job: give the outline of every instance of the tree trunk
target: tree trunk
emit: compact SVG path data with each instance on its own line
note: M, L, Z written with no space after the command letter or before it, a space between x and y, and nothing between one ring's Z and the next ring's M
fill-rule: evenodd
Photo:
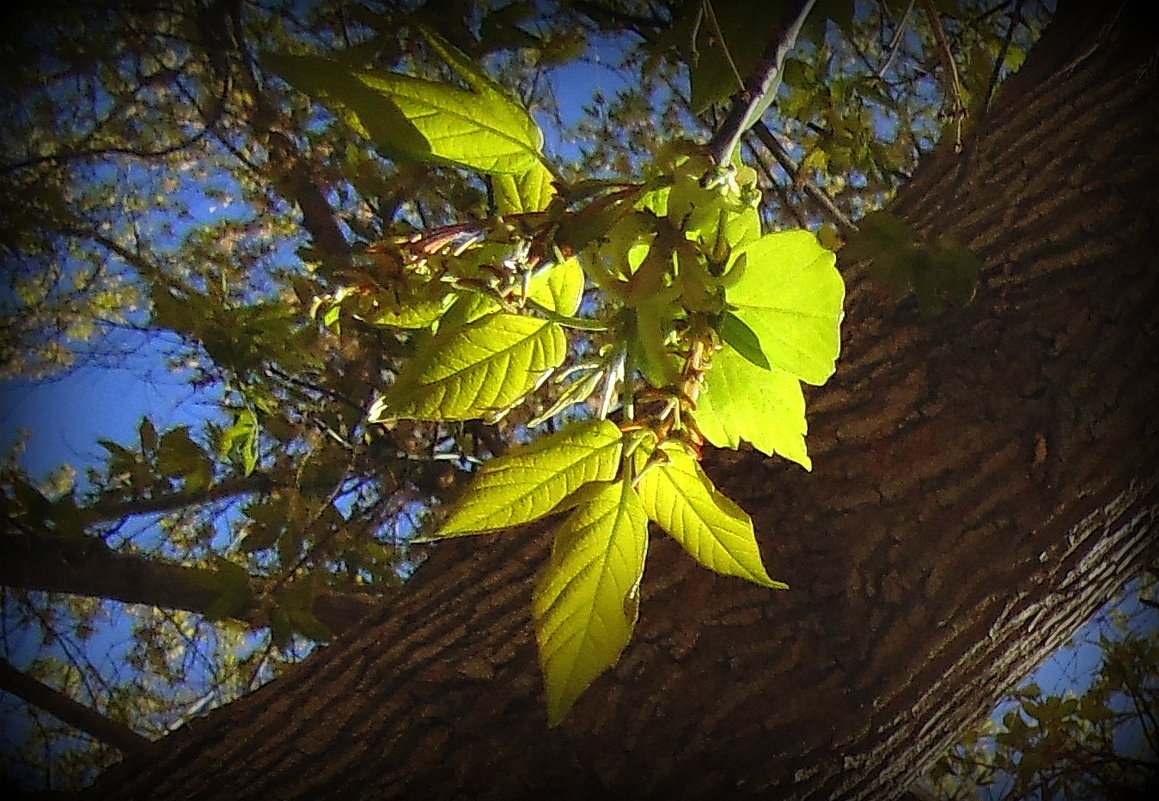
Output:
M813 474L751 452L712 454L710 472L756 518L766 563L793 588L778 593L704 571L667 539L653 539L637 634L618 665L594 684L559 729L547 729L528 609L531 589L550 542L539 529L442 545L399 600L280 680L152 745L102 778L94 797L155 799L666 798L885 799L901 795L963 728L981 720L1003 694L1157 556L1151 529L1159 504L1156 266L1159 99L1155 39L1139 5L1073 3L1063 10L1020 74L1008 83L961 156L945 147L925 163L891 208L929 238L953 235L983 257L987 265L974 304L932 318L878 296L858 268L850 272L844 354L833 382L811 396Z

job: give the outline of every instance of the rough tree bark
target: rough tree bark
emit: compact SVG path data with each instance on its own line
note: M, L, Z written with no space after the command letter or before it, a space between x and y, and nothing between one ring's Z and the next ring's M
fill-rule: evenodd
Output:
M996 700L1157 555L1153 527L1159 500L1156 268L1159 101L1155 39L1138 6L1074 3L1064 8L1019 75L1005 87L962 156L944 149L925 163L891 208L930 237L950 233L986 259L977 299L967 308L930 318L875 294L859 269L850 272L844 354L834 381L811 397L813 475L751 453L712 455L710 467L727 492L755 516L769 569L793 588L776 593L703 571L667 540L653 540L637 635L618 665L593 686L560 729L547 730L528 612L531 587L549 541L537 530L441 546L401 598L298 668L249 697L193 723L105 774L92 795L101 798L715 798L726 797L882 799L900 796L962 728L983 718Z

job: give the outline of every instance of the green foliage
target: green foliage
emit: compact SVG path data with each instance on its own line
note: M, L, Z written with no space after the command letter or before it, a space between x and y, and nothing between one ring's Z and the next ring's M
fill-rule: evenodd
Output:
M742 509L718 491L701 468L695 455L686 444L670 441L662 444L652 455L654 461L646 465L637 476L636 488L648 518L665 530L703 566L723 574L737 576L767 587L787 589L787 584L770 579L762 562L755 538L752 521Z
M372 411L371 421L379 421L390 418L411 418L431 420L462 420L501 415L521 400L563 362L566 352L566 342L560 326L528 316L495 312L461 326L442 328L429 339Z
M395 379L370 408L370 423L412 419L444 422L503 418L565 363L570 349L600 353L577 403L603 382L607 390L594 418L581 417L558 432L485 464L434 539L525 525L561 509L575 508L556 530L556 548L536 594L535 613L552 725L559 723L584 688L614 662L630 637L646 542L646 518L658 524L707 568L773 588L786 588L765 571L749 515L717 490L697 462L704 439L735 448L746 439L809 466L799 380L821 385L832 374L839 349L844 286L829 252L807 230L760 234L754 171L731 164L715 165L698 145L678 141L661 152L642 183L591 181L544 192L545 175L528 176L532 162L514 164L495 138L524 143L521 153L536 153L543 135L526 131L527 114L509 111L497 90L463 63L461 54L430 38L472 91L398 75L349 74L383 92L411 120L430 148L407 155L485 172L525 173L502 186L503 207L523 213L526 221L455 224L423 237L396 241L394 257L421 284L446 283L456 299L430 322ZM596 320L576 317L587 278L603 292ZM489 131L459 127L465 110L473 120L488 119ZM723 379L711 382L716 357L726 365ZM740 393L732 390L755 369L758 377ZM709 434L696 422L703 413Z
M247 476L252 474L257 465L259 454L260 428L256 413L251 408L245 408L238 413L234 424L222 433L219 448L219 455L228 456L236 453L242 462L243 474Z
M619 470L622 452L621 431L608 420L595 419L577 423L504 456L491 460L482 467L467 494L441 528L437 537L447 537L503 529L532 522L550 514L588 483L612 481Z
M532 118L471 60L432 31L423 31L430 44L469 85L470 89L386 71L352 71L335 62L320 57L277 54L266 56L270 66L304 91L326 100L341 117L390 155L462 166L483 172L522 176L532 171L540 162L543 134Z
M715 355L695 412L697 425L707 441L718 447L737 448L746 440L758 450L770 456L778 454L799 464L807 470L812 466L805 447L806 422L804 398L799 380L791 374L776 369L766 369L754 363L735 348L726 348Z
M640 586L648 543L647 519L640 499L627 478L588 484L577 508L558 525L551 558L533 595L533 611L542 666L546 680L549 725L559 725L576 700L599 675L614 664L629 641L637 618Z
M685 61L688 65L692 110L703 114L715 105L722 105L744 88L744 77L752 74L772 35L776 34L785 3L762 0L744 0L740 2L722 2L689 4L680 20L679 32ZM754 24L754 20L764 20L768 24Z
M761 353L768 362L768 366L791 374L810 384L822 385L833 372L840 345L839 331L844 285L834 266L835 255L821 246L813 235L804 230L767 235L743 248L738 257L740 275L728 290L727 296L735 318L755 335Z

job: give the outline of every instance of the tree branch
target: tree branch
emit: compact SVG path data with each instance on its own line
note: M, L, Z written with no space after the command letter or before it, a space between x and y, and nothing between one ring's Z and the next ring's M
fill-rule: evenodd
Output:
M5 659L0 658L0 688L21 698L27 702L48 712L62 721L127 754L136 751L151 742L147 739L123 724L113 720L88 707L81 704L66 695L18 670Z
M256 473L247 476L227 478L208 488L191 491L179 491L154 497L123 500L99 500L81 509L81 518L85 527L108 522L115 522L129 517L169 512L193 506L202 505L239 496L264 493L277 488L277 484L267 475Z
M771 102L779 88L784 60L795 44L803 24L816 0L798 0L783 22L780 35L773 40L763 55L756 69L748 79L744 90L737 97L724 120L709 144L709 151L718 165L724 165L730 161L743 133L756 121Z
M314 169L292 138L277 128L285 117L269 100L257 77L255 60L245 47L236 5L230 17L233 38L240 55L239 77L253 100L246 118L254 136L267 150L267 164L274 188L285 197L296 204L302 212L303 226L331 266L340 269L349 269L353 250L341 229L335 210L326 197L325 190Z
M793 182L802 186L805 192L823 207L838 227L847 233L855 232L857 227L835 204L828 194L811 180L800 181L798 168L763 122L757 121L753 126L754 133Z
M966 110L962 95L962 90L956 65L939 13L932 0L924 0L924 9L935 38L939 57L944 73L944 81L945 91L949 98L951 119L955 126L955 152L962 152L962 123Z
M268 582L252 577L243 585L230 573L210 568L189 567L143 555L116 551L96 537L61 537L39 533L31 536L6 536L0 539L0 585L22 589L64 593L220 616L224 614L249 626L260 627L267 624L260 600L268 587ZM364 615L379 604L375 597L356 593L323 592L314 597L311 611L331 632L338 634L350 628ZM223 600L228 600L231 608L221 609Z

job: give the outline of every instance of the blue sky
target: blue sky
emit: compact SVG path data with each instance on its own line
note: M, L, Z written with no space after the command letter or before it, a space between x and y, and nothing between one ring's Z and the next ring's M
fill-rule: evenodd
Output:
M6 451L17 440L18 430L25 429L27 438L21 462L33 477L40 478L64 462L81 471L100 460L105 451L96 443L102 438L132 445L136 442L138 425L142 416L149 416L160 431L168 426L208 419L214 415L213 407L165 364L163 348L145 340L121 366L85 366L41 382L7 381L0 384L0 441Z

